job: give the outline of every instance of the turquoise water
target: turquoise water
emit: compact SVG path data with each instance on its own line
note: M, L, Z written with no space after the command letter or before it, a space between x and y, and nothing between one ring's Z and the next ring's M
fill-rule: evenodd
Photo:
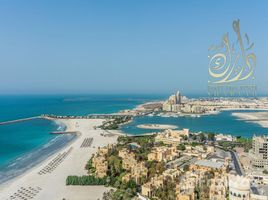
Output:
M57 130L58 126L51 121L40 119L35 119L35 120L20 122L22 123L17 123L0 126L1 135L0 160L0 168L7 162L12 159L16 158L18 154L22 154L27 152L33 149L38 145L43 145L49 142L55 136L51 134L46 134L52 131Z
M68 115L84 115L96 113L113 113L125 109L130 109L142 103L157 99L161 99L165 97L156 95L75 95L21 96L11 95L13 96L0 96L0 122L45 114ZM0 127L0 183L5 181L17 175L22 173L29 168L38 163L73 139L74 135L53 135L48 133L52 131L66 128L62 125L56 124L52 121L40 119L33 120L10 124L2 125Z
M36 119L17 123L4 125L0 126L0 183L1 183L22 173L33 166L37 164L56 151L61 148L75 137L72 135L54 135L48 134L52 131L61 130L65 128L62 124L56 124L52 121L41 119ZM169 95L80 95L26 96L14 96L0 96L0 122L4 121L17 119L45 114L68 115L84 115L98 113L114 113L124 109L130 109L142 103L154 100L165 99ZM190 128L191 131L196 132L200 131L209 132L224 133L248 137L254 134L267 134L268 130L256 124L238 120L232 116L230 110L216 115L201 116L200 118L182 117L176 118L168 117L170 118L160 117L137 117L128 125L121 127L123 131L133 134L140 134L155 131L151 130L140 129L136 127L139 124L149 123L168 124L174 124L182 128Z
M259 135L268 134L268 128L264 128L261 126L255 123L240 120L236 117L231 115L232 112L252 112L250 111L224 111L214 115L204 115L198 118L196 117L184 116L186 117L161 117L157 116L145 117L137 117L130 123L122 127L121 130L128 133L133 134L141 134L151 132L155 132L155 130L150 130L138 128L137 125L142 124L166 124L177 125L179 129L185 128L189 128L193 132L209 132L229 134L237 136L250 137L254 134Z
M0 121L10 120L15 119L34 116L42 114L70 115L85 115L95 113L112 113L117 112L120 110L132 108L141 103L155 99L162 99L166 97L161 95L72 95L56 96L58 95L50 96L17 96L0 96Z

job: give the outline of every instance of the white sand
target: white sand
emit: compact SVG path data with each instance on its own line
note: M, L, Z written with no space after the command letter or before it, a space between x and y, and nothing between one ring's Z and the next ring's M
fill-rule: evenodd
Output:
M244 112L240 113L240 112L238 113L232 113L232 115L237 117L241 119L242 120L244 120L250 122L256 123L262 126L263 127L268 128L268 112Z
M101 197L104 191L108 190L108 188L101 186L66 186L65 182L68 175L86 175L87 171L84 169L87 162L96 151L98 146L104 146L110 143L115 143L117 138L116 135L108 137L101 136L100 134L105 132L102 130L95 130L94 127L100 125L103 120L99 119L63 119L59 122L65 123L67 127L67 131L78 131L81 133L79 137L61 150L37 166L31 169L22 175L4 184L0 185L0 200L8 199L12 195L21 187L40 187L43 189L32 199L45 200L61 200L64 198L67 200L96 200ZM54 158L59 154L71 148L72 146L72 150L64 160L50 173L39 175L38 172L42 169ZM80 147L85 138L94 138L91 147L81 148Z
M147 129L162 129L160 130L165 129L174 129L178 128L178 127L174 125L162 124L142 124L137 126L138 128Z

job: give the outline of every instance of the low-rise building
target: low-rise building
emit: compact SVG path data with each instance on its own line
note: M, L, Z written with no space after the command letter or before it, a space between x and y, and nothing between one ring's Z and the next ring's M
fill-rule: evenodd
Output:
M215 136L215 140L218 141L227 141L231 142L237 140L231 135L217 134Z
M144 162L140 162L138 163L132 168L131 169L131 178L135 180L135 182L139 184L140 182L141 184L142 178L147 178L148 173L148 169L145 167L145 163Z
M164 171L163 174L163 175L165 178L170 177L172 181L173 180L177 180L181 174L179 170L175 169L168 169Z
M189 129L177 130L172 130L168 129L170 130L165 130L164 132L159 134L155 137L155 141L158 142L163 142L165 144L169 144L176 145L180 144L183 139L184 136L189 137Z
M136 166L137 162L135 158L135 154L133 152L129 152L125 147L124 149L120 150L118 154L120 158L121 156L122 160L122 165L123 169L130 170L135 166Z
M197 176L191 172L187 171L183 179L179 181L181 182L180 183L176 185L176 200L196 200L195 192L195 188L197 184L198 180L198 176Z
M228 167L227 165L226 167L226 163L218 161L207 160L203 159L205 160L199 160L195 162L196 163L190 165L190 169L193 170L198 170L207 171L214 170L222 172L226 172Z
M164 161L168 161L172 160L178 156L180 156L179 155L175 146L170 147L162 146L160 147L156 147L152 149L151 153L148 154L148 160L150 161L154 160L160 162Z
M132 179L137 183L140 183L143 177L146 178L147 178L148 173L148 169L146 167L144 162L139 162L135 159L135 155L133 152L129 152L128 150L124 148L125 149L120 150L118 155L122 158L122 166L128 173L121 179L128 182L131 178Z
M154 193L153 192L155 188L163 187L164 182L164 178L162 174L161 176L157 176L152 178L151 179L150 181L142 185L141 189L141 193L142 195L147 197L150 198L154 196Z
M103 155L99 154L97 154L93 157L92 162L93 160L93 166L96 170L96 172L95 172L97 177L102 178L106 176L107 174L108 167L108 163Z
M226 175L218 174L214 176L214 178L210 180L210 188L209 193L210 200L215 200L226 199L228 192L228 182L227 177Z

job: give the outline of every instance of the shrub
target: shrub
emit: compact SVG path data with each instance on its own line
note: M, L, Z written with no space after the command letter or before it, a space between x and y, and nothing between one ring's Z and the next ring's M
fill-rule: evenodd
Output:
M86 176L68 176L66 180L66 185L105 185L106 183L106 177L102 178L97 178L93 176L89 176L85 175Z

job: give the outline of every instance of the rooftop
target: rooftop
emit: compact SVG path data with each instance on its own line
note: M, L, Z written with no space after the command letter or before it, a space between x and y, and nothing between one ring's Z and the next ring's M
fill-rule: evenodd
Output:
M209 167L219 169L225 164L222 162L215 162L208 160L199 160L194 164L201 166Z

